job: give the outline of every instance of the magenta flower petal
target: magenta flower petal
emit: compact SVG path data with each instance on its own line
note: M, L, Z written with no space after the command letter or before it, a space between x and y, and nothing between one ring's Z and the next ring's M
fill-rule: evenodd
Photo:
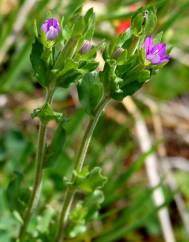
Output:
M149 54L148 56L147 54L147 59L153 64L160 64L161 62L161 57L158 55Z
M46 32L48 31L48 24L46 20L41 26L41 31Z
M150 36L148 36L145 40L143 46L144 50L145 48L146 59L152 64L156 64L154 65L160 64L164 62L168 62L170 57L166 56L166 44L163 43L159 43L155 45L153 43L153 38Z
M55 30L55 28L51 26L49 30L46 34L47 39L49 40L53 40L57 38L59 32L58 32L56 28Z
M169 56L164 56L162 57L161 58L161 63L166 62L170 61L169 60Z
M144 47L146 54L147 55L150 53L153 47L153 38L150 36L149 36L145 39L144 43L143 47Z
M153 54L157 54L158 53L160 55L164 55L166 51L166 45L163 43L159 43L153 47L151 51Z
M46 36L48 40L53 40L57 38L60 31L61 31L60 26L60 25L57 19L53 18L47 20L42 24L41 28L41 31L45 32Z

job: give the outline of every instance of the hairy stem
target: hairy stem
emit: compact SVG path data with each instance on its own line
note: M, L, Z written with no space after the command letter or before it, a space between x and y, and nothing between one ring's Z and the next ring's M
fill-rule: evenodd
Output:
M74 168L77 172L81 172L82 169L84 164L89 145L91 141L92 135L101 114L104 108L109 101L111 99L103 99L96 108L94 116L90 119L88 126L83 137L74 167ZM71 206L74 198L75 191L74 187L71 185L67 187L67 188L64 195L64 199L62 208L59 222L58 227L58 233L57 237L56 242L63 242L64 240L64 230L67 224ZM72 175L71 184L75 183L74 182L74 178Z
M40 120L40 124L38 136L38 143L36 155L36 170L34 183L32 192L31 197L29 201L27 209L23 219L23 223L20 229L19 236L19 241L23 240L26 233L27 227L31 219L33 213L37 205L40 195L41 189L41 185L43 173L44 156L45 152L46 136L47 127L47 123ZM51 104L52 100L54 89L49 88L47 91L46 99L45 103L47 104L47 103Z

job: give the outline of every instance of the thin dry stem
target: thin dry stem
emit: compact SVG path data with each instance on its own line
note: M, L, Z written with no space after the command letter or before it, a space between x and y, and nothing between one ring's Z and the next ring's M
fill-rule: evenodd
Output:
M125 108L129 111L134 118L135 120L135 127L136 133L140 147L143 152L146 152L150 150L152 146L151 138L145 123L142 116L140 112L133 101L130 97L128 97L123 100L123 104ZM149 181L151 187L155 187L159 185L161 181L160 176L158 172L158 160L157 155L153 153L148 156L145 161L146 170ZM165 207L161 209L160 209L158 213L159 220L161 225L163 235L166 242L176 242L175 238L169 215L168 209ZM153 199L156 206L158 207L164 204L165 200L162 188L158 187L153 193Z
M165 176L167 183L172 191L174 195L174 199L177 206L177 208L181 218L187 234L189 234L189 215L188 215L186 207L181 195L178 191L178 187L173 175L171 169L169 162L165 158L167 154L165 146L163 142L161 142L158 146L158 152L161 159L161 167ZM143 102L148 106L152 114L153 124L155 132L156 138L158 140L163 140L164 138L162 124L157 104L152 100L148 98L144 97L146 98L143 98Z

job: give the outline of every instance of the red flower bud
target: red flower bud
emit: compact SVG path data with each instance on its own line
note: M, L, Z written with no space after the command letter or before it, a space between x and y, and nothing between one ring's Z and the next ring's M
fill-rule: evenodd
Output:
M131 26L131 20L129 19L126 20L121 22L120 21L119 25L118 25L116 30L117 34L119 34L123 33L128 30Z

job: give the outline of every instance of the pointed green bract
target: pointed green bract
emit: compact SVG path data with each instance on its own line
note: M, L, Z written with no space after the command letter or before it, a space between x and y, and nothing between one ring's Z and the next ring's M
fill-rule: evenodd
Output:
M43 46L36 37L35 41L32 46L32 51L30 57L30 58L32 65L34 73L36 78L43 87L46 87L48 84L47 67L43 59L42 58L43 50Z

